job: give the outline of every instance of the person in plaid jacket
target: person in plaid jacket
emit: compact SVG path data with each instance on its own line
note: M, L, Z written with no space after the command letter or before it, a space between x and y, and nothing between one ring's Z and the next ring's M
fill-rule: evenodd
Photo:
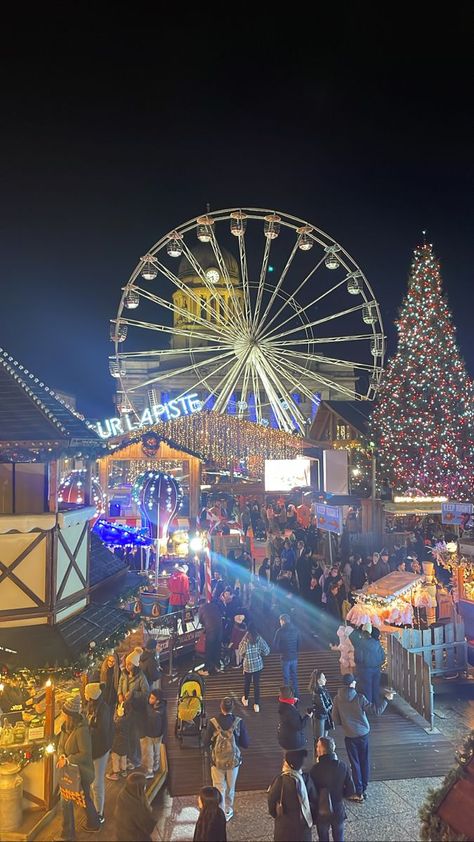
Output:
M253 623L249 623L247 631L239 646L238 653L240 660L243 661L244 683L244 694L241 701L244 706L248 708L249 692L253 680L254 694L254 703L253 708L257 714L260 710L260 674L263 668L263 657L269 654L270 649L267 643L258 633Z

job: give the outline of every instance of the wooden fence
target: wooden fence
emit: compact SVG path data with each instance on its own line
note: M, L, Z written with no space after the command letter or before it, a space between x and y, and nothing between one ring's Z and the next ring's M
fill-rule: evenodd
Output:
M398 636L403 647L413 653L421 654L425 662L429 665L432 676L457 671L463 671L467 669L467 643L465 636L464 624L459 622L429 628L425 630L407 629L402 630Z
M387 652L389 680L391 685L401 697L417 711L428 723L430 728L433 729L434 708L430 666L421 654L406 648L400 641L395 634L387 635Z

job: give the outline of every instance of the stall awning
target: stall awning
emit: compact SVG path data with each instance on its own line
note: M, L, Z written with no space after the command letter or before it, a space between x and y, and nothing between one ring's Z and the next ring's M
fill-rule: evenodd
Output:
M374 596L382 599L393 598L400 596L408 591L415 585L424 580L424 576L407 572L395 571L370 584L367 589L355 592L364 597Z

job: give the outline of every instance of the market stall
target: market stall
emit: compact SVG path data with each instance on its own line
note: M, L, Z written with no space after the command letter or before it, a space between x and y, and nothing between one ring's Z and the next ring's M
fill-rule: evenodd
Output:
M435 619L434 610L436 605L435 590L435 584L428 582L425 574L421 575L405 572L396 571L367 586L363 589L355 592L356 602L347 614L346 621L358 627L369 621L383 631L389 633L397 630L402 626L414 626L419 628L427 625Z

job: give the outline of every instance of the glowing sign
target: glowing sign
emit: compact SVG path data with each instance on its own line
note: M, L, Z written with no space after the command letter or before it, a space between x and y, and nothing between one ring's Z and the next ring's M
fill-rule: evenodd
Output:
M197 412L203 408L196 392L179 398L174 399L162 404L157 404L145 410L138 420L134 420L128 413L119 418L111 418L101 422L97 422L96 428L100 437L104 439L114 436L119 436L157 423L162 420L167 421Z

